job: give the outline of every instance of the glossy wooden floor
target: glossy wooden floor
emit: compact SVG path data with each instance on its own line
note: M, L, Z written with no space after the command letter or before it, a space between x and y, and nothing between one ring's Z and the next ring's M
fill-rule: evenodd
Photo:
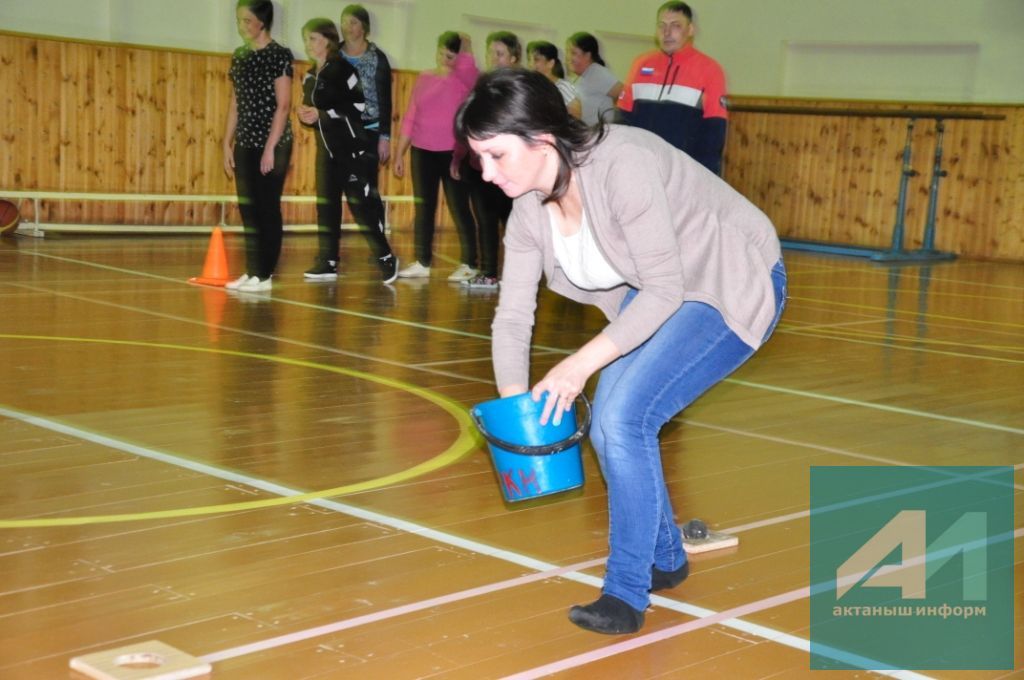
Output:
M604 487L588 450L585 488L545 502L503 504L485 451L466 426L464 408L493 397L488 336L495 295L467 292L443 279L456 262L450 237L443 237L432 281L377 284L362 239L345 236L344 278L326 285L301 281L315 246L309 236L289 236L274 291L266 295L237 295L184 283L202 267L207 241L189 237L0 239L0 514L4 520L49 519L57 525L0 529L0 678L67 678L70 657L154 638L211 661L217 679L532 677L553 670L563 678L760 678L856 675L808 671L808 605L803 597L772 607L768 598L804 587L808 578L808 478L810 465L913 464L1024 465L1024 266L965 262L893 270L857 260L788 253L791 302L776 337L728 382L715 388L664 431L664 462L680 521L696 516L740 535L740 548L695 557L691 580L655 600L640 635L613 639L580 631L565 619L568 606L596 598L607 536ZM535 357L537 368L548 366L600 328L598 315L545 295ZM1016 640L1024 640L1024 567L1016 564ZM709 625L699 617L753 604L742 620ZM278 498L340 487L348 494L302 502ZM931 678L997 678L1011 672L933 672ZM229 248L236 273L241 240L231 235ZM1017 495L1016 527L1024 526L1024 501ZM412 245L400 236L399 253L409 255ZM692 628L656 635L688 621Z

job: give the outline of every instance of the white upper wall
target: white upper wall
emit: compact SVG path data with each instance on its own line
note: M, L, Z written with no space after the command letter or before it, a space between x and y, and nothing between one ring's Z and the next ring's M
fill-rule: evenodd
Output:
M1024 103L1024 0L692 0L698 27L697 46L723 63L732 94L945 101ZM371 37L390 55L394 67L413 70L432 67L436 36L446 29L470 33L478 60L482 63L484 38L491 30L514 30L524 42L544 38L562 47L567 36L582 29L597 35L610 69L623 78L634 55L652 47L657 0L639 3L532 0L379 0L364 2L374 23ZM230 0L0 0L0 29L38 34L229 53L239 42L234 29L234 3ZM326 16L337 20L346 2L339 0L276 0L275 37L302 58L301 25L312 16Z

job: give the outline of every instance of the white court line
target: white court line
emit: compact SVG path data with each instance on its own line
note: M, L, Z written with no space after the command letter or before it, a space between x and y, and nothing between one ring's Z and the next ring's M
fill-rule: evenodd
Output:
M204 327L211 327L240 334L249 337L259 338L353 358L363 361L374 362L401 368L411 368L415 370L423 370L432 374L464 380L493 384L492 381L449 371L418 369L415 364L378 357L342 349L332 346L321 345L264 333L255 332L247 329L219 324L209 324L200 320L129 305L99 300L81 295L56 291L24 284L10 284L16 287L107 307L113 308ZM314 305L305 305L328 311L338 311L331 308L321 307Z
M210 654L203 659L212 662L264 650L453 602L556 576L600 588L604 580L576 571L604 563L604 558L563 567L378 513L335 501L315 500L308 503L426 538L530 568L538 573L387 610L273 638ZM296 495L302 492L281 485L121 441L47 419L0 407L0 415L107 447L188 469L214 477L242 483L279 495ZM752 614L799 598L785 599L795 593L809 592L808 587L722 612L718 612L657 595L650 596L652 604L695 617L699 620L668 629L674 635L717 624L803 651L810 651L808 640L740 619L737 611L747 607ZM732 533L782 522L809 514L805 511L725 530ZM928 677L896 670L894 677L911 678ZM639 639L658 641L666 630ZM604 649L619 649L613 645ZM812 448L826 448L807 444Z
M819 451L881 463L889 466L928 467L919 463L910 463L896 459L855 452L843 449L805 442L777 436L716 425L683 417L674 419L681 423L741 436L770 441L796 447L809 448ZM733 533L743 530L742 526L722 530L728 533ZM1016 470L1024 469L1024 462L1011 466ZM1024 484L1013 484L1019 490L1024 490Z
M727 378L726 382L749 387L796 396L818 399L851 406L865 407L897 414L929 419L1020 435L1024 435L1024 429L1007 426L970 419L944 415L884 404L863 402L856 400L795 389L736 379Z
M751 388L785 393L811 399L818 399L851 406L899 413L903 415L945 421L969 426L1010 432L1016 434L1024 434L1024 429L1006 427L971 419L954 417L910 409L839 397L803 390L798 390L731 378L726 378L723 382L742 385ZM275 302L388 323L393 323L427 330L490 341L491 336L387 317L277 298L270 298ZM192 319L187 319L153 312L149 310L96 300L87 297L56 291L47 291L52 294L102 305L131 310L166 318L173 318L206 327L213 327L240 332L259 337L271 338L281 342L304 344L290 339L264 335ZM188 285L176 279L60 257L35 253L28 253L35 256L54 259L167 281ZM532 349L567 355L575 351L533 344ZM410 367L406 364L367 356L359 358ZM833 337L829 339L865 344L858 341ZM33 290L47 290L19 284L11 284ZM457 374L445 374L453 377L468 378ZM909 351L928 351L905 347ZM492 382L473 378L481 382Z
M505 677L503 680L531 680L574 668L665 640L715 624L726 625L731 618L748 615L811 597L812 590L819 592L832 587L831 581L800 588L754 602L742 605L699 619L628 639ZM845 660L852 658L874 673L901 678L924 678L928 677L910 671L900 670L891 671L870 669L870 664L878 662L840 650L825 648L829 651L821 654L830 658ZM932 556L921 556L903 561L897 565L887 565L878 571L895 572L929 560ZM986 545L988 541L1001 542L1024 536L1024 527L1010 533L973 541L974 544ZM856 574L836 580L835 584L854 583L863 578L865 574ZM970 547L970 543L965 546L956 546L943 552L951 553Z
M955 357L964 359L999 362L1018 365L1024 363L1021 359L1008 358L981 354L972 354L934 349L906 343L917 343L917 339L904 337L895 337L891 339L867 340L848 336L825 333L805 332L801 329L787 328L777 328L776 333L810 337L818 339L837 340L857 344L879 347L889 350L898 350ZM946 344L977 348L987 351L1015 352L1015 349L1005 350L987 348L967 343L950 343ZM929 339L924 342L934 344Z
M414 534L432 538L441 542L447 542L452 545L456 545L460 547L468 547L459 543L466 539L463 539L422 527L386 516L375 513L368 513L372 516L362 518L404 530ZM466 548L503 559L508 559L507 554L516 557L508 561L525 566L530 566L530 568L537 569L542 566L546 567L545 571L562 569L554 565L550 565L527 557L499 549L496 549L490 546L486 546L482 549L483 544L478 544L474 541L470 541L471 547ZM332 501L314 501L309 504L319 505L334 510L355 516L360 517L360 513L369 512ZM783 634L766 628L765 630L776 637L767 638L787 644L784 640L791 637L793 640L789 642L789 646L797 646L797 648L802 649L802 645L807 645L806 641L796 637ZM270 490L269 486L278 487L283 490L287 488L276 485L242 475L242 477L248 478L243 482L258 488L262 488L265 490ZM653 596L652 602L657 600L659 604L678 610L676 606L691 607L693 606L681 603L658 596ZM582 578L572 578L573 574L566 575L573 580L580 580L585 583L591 583L599 588L602 580L582 574L575 575ZM302 303L297 303L290 301L285 301L291 304L297 304L300 306L311 307L324 310L336 312L343 311L341 310ZM349 313L357 316L361 316L367 318L375 318L384 321L393 323L397 320L358 313ZM423 324L413 324L418 326L432 330L445 330L445 329ZM456 541L442 540L435 537L442 536L458 539ZM189 319L183 319L181 320L202 325L208 325L204 323ZM734 381L754 387L765 387L760 385L752 383L746 383L739 381ZM157 278L179 282L175 279L169 279L166 277L159 277L153 276L153 278ZM299 492L287 490L287 495L294 495ZM559 350L555 348L544 348L559 352L565 352L565 350ZM750 626L754 626L759 629L762 628L754 624L747 624L747 622L740 622ZM89 298L81 298L87 301L96 303L98 302ZM844 403L856 403L851 400L840 400ZM151 310L138 310L146 313L153 314ZM711 615L716 614L710 610L704 610ZM820 395L815 395L807 393L810 396L821 398ZM67 294L55 293L51 290L51 294L62 295ZM531 563L526 564L520 561L521 559ZM177 458L166 454L160 454L172 458ZM488 337L475 334L471 334L478 337ZM895 409L895 407L889 407L884 410ZM784 391L783 388L774 388L780 391ZM169 460L165 461L173 464L177 464ZM665 600L669 605L659 601ZM273 490L274 493L280 493L280 491ZM337 351L335 348L329 348L333 351ZM830 398L833 400L839 400L839 398ZM293 342L286 339L283 340L287 342ZM967 421L963 424L969 423L974 421ZM136 451L134 452L140 455L144 455ZM940 417L940 419L945 419L948 417ZM99 304L112 304L110 303L98 303ZM282 338L274 338L280 341ZM121 272L127 270L117 270ZM460 335L466 333L456 333ZM925 414L929 416L935 414ZM67 259L65 258L55 258L58 259ZM113 305L119 307L122 305ZM158 315L162 317L167 315ZM906 411L901 408L900 411ZM189 464L193 461L187 461ZM391 524L395 522L400 524ZM104 267L101 265L93 265L98 266ZM1 410L7 411L5 408ZM762 634L758 636L764 637ZM269 485L266 487L263 484Z
M790 321L785 324L779 324L777 330L787 329L788 330L808 330L824 328L834 328L870 324L882 323L889 320L881 317L876 317L868 319L844 322L826 323L819 324L795 322Z
M48 419L35 416L0 406L0 415L106 447L181 467L217 478L246 484L277 495L299 495L302 491L240 473L219 468L118 440ZM306 503L386 526L437 542L457 547L532 569L539 572L550 572L563 569L557 565L483 543L347 504L324 499L317 499ZM732 628L803 650L807 648L806 640L748 622L737 621L723 624ZM659 596L651 596L652 603L697 617L710 616L717 612ZM563 578L599 588L604 583L602 579L582 573L569 572L562 574Z

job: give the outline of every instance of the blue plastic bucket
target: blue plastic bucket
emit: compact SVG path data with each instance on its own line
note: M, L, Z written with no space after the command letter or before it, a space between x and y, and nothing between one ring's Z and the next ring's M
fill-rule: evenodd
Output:
M591 416L589 401L581 394L586 413L582 423L578 428L575 403L570 411L563 414L560 424L555 426L550 420L544 427L539 422L546 398L534 402L529 392L520 395L484 402L473 407L470 412L475 423L488 443L501 490L506 500L511 502L535 498L576 488L584 483L580 442L589 430Z

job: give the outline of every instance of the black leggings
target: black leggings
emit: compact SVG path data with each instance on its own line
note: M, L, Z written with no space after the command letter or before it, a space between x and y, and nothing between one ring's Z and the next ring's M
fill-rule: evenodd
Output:
M375 257L380 258L391 253L391 248L384 233L385 223L384 207L377 188L378 159L375 141L373 153L365 153L355 158L346 152L336 152L333 158L322 146L318 146L316 162L317 210L319 257L325 260L337 260L340 240L340 226L342 217L341 196L343 192L355 219L361 227Z
M480 171L474 168L467 160L459 170L470 189L471 203L479 230L480 260L480 271L483 276L498 278L498 258L501 227L506 223L512 207L512 200L499 187L483 179Z
M274 156L275 160L273 170L264 176L260 171L260 160L264 150L245 148L236 144L234 148L235 174L239 208L244 226L246 258L246 274L264 279L269 278L276 268L281 251L283 224L280 201L290 158L292 146L290 142L276 145Z
M415 198L415 209L414 234L416 259L424 266L431 267L433 239L436 227L435 220L438 202L438 184L443 185L445 198L459 236L463 263L477 268L476 239L476 226L470 207L468 187L465 183L450 176L450 166L453 155L451 151L427 151L413 146L411 150L411 174Z

